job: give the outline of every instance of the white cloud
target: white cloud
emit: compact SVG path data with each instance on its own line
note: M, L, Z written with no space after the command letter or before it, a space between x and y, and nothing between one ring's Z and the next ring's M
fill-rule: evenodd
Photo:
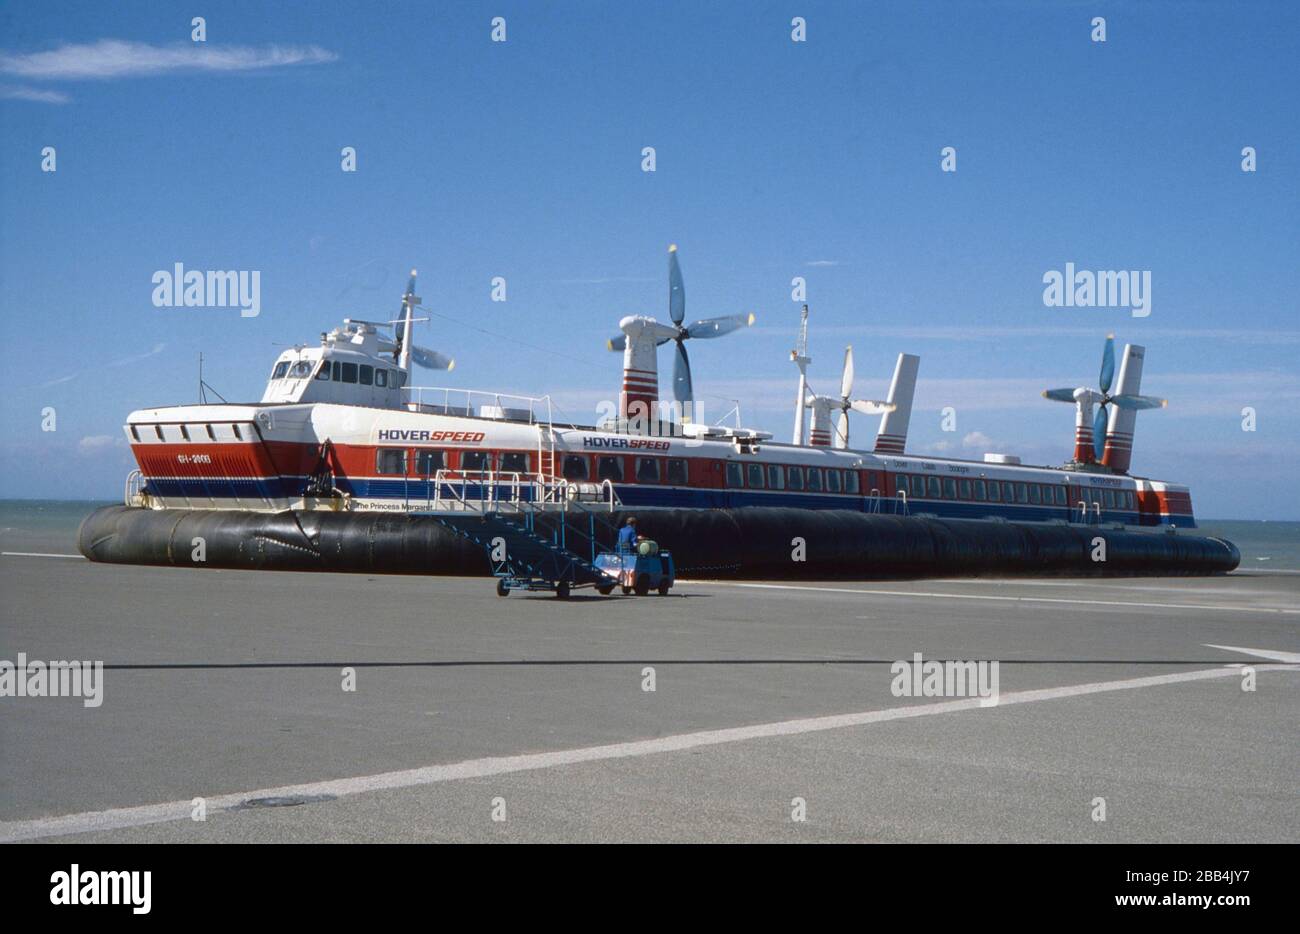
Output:
M0 73L34 80L99 80L147 76L179 72L239 72L293 65L329 63L338 59L336 54L315 46L222 46L194 43L183 43L167 46L113 39L102 39L92 43L64 44L53 50L30 53L0 53Z
M92 455L98 453L114 446L118 439L110 435L94 435L83 437L78 444L78 452L84 455Z
M20 100L43 103L62 104L68 103L70 99L68 95L55 91L19 86L0 86L0 99Z

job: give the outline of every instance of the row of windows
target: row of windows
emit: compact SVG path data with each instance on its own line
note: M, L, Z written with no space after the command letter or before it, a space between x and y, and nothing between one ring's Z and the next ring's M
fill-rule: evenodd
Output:
M895 479L895 490L908 492L912 498L963 500L979 502L1000 502L1016 504L1070 506L1068 489L1063 485L977 479L896 474ZM1134 492L1107 489L1103 491L1091 490L1092 500L1103 504L1104 508L1136 510Z
M183 440L188 441L195 440L189 428L196 427L182 424L179 427ZM217 441L213 425L208 424L203 426L206 430L207 440ZM153 425L155 437L159 441L165 441L162 425ZM133 440L137 442L142 441L138 426L131 425L130 430ZM239 424L231 423L234 437L238 440L244 440Z
M448 469L447 452L440 449L417 449L413 462L405 448L380 448L376 454L376 472L381 475L404 476L408 474L408 464L413 463L414 469L410 475L424 478L433 476L439 470ZM497 472L503 474L517 473L523 475L529 473L529 454L521 452L511 452L461 451L458 469L463 472Z
M832 468L790 466L755 463L728 462L726 469L726 485L730 488L739 488L856 494L860 492L859 477L857 471Z
M675 458L635 457L633 468L633 475L637 483L658 483L665 482L672 485L683 486L688 484L688 465L685 459ZM595 460L595 480L600 481L625 482L625 468L624 457L617 455L596 455ZM568 454L563 457L560 473L564 479L572 481L586 481L592 479L589 458L584 455Z
M349 362L325 360L321 362L315 376L316 380L331 381L364 385L372 385L382 388L402 386L402 374L398 371L390 371L386 368ZM280 361L273 368L272 380L285 378L296 379L309 378L313 367L310 361Z

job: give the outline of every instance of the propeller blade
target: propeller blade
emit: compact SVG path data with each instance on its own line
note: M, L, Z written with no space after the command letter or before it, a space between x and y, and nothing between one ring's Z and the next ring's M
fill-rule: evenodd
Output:
M835 443L835 447L839 449L847 448L848 444L848 433L849 429L848 418L848 407L840 408L837 420Z
M676 401L684 405L693 403L693 393L689 360L683 341L675 341L676 347L676 353L674 365L673 384L674 397Z
M1113 397L1110 401L1119 408L1130 410L1141 410L1167 407L1168 400L1157 397L1128 394Z
M854 378L854 364L851 344L846 347L841 386L841 399L848 400L851 392L852 385Z
M867 415L875 415L884 414L896 410L896 405L891 403L872 400L853 400L850 404L850 408L857 412Z
M621 334L607 341L607 346L610 351L621 352L626 349L627 338L625 334Z
M1093 422L1093 442L1096 459L1099 461L1103 458L1105 443L1105 437L1109 414L1105 404L1099 406Z
M411 346L411 359L418 365L429 369L442 370L453 370L455 360L442 354L420 346Z
M686 335L691 338L715 338L732 332L740 328L752 325L755 319L753 314L747 315L734 315L696 321L686 328Z
M677 256L677 246L673 243L669 248L669 282L670 286L669 303L669 311L671 319L674 323L680 326L684 320L685 312L685 297L683 280Z
M1109 393L1114 375L1115 364L1114 343L1114 334L1109 334L1106 339L1103 354L1099 382L1099 387L1103 393Z
M1043 397L1050 400L1071 403L1075 402L1075 390L1071 388L1056 388L1042 391Z

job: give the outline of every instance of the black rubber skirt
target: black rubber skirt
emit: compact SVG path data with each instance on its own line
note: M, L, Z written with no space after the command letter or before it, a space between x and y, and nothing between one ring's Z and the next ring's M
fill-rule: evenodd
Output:
M1240 553L1230 541L1192 534L1085 526L871 515L854 512L745 508L636 512L639 531L672 552L680 577L723 578L857 580L989 575L1112 576L1210 575L1229 572L1239 566ZM374 513L159 510L115 506L98 509L84 520L78 534L78 548L89 560L110 563L249 569L447 575L489 575L489 561L484 550L432 517ZM608 546L624 514L603 514L596 537ZM569 536L570 547L583 552L579 537ZM538 516L539 527L556 521Z

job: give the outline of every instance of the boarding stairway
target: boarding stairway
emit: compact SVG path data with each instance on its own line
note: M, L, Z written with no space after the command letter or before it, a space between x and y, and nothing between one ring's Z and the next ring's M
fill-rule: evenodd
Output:
M481 501L460 498L461 510L434 512L430 517L459 536L483 548L489 556L493 575L498 578L498 594L504 596L511 590L552 591L564 599L573 588L613 586L617 581L594 566L597 554L609 550L601 541L602 536L612 542L618 533L611 516L617 498L589 505L561 494L557 497L544 494L536 499L511 498L497 501L491 484L483 484Z

